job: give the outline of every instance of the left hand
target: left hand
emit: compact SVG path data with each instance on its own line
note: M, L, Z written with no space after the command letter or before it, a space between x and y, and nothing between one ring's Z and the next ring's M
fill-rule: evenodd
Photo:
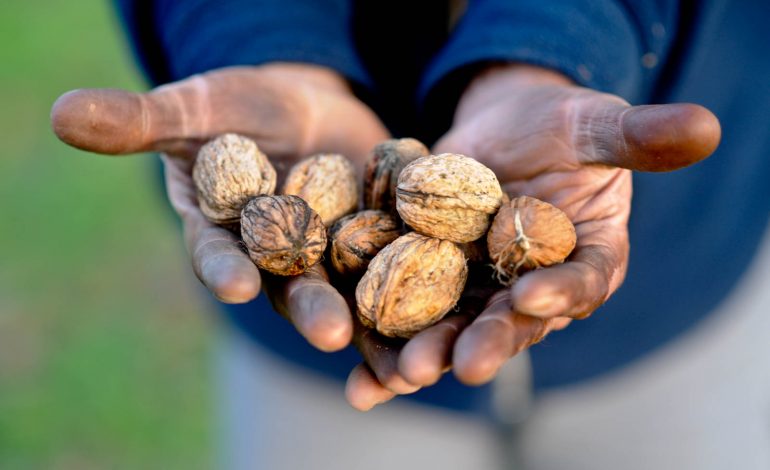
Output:
M695 163L709 156L717 148L721 133L718 119L706 109L690 103L632 107L619 97L575 86L564 76L544 69L523 65L494 66L475 78L460 99L452 128L435 146L432 153L459 153L474 157L495 171L505 191L512 196L529 195L548 202L562 209L576 226L577 247L565 263L523 274L511 289L503 289L488 298L484 309L475 319L473 313L450 317L421 333L402 346L361 348L369 366L359 365L349 376L346 392L349 401L358 409L367 409L394 396L434 383L451 365L458 380L474 386L492 380L504 362L554 329L563 328L573 319L586 318L620 287L627 269L629 246L627 226L631 203L631 170L660 172L675 170Z

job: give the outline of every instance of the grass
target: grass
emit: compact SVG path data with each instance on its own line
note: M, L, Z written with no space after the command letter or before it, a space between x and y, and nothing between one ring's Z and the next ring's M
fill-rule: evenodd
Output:
M108 3L94 0L32 2L9 0L0 3L0 130L3 145L0 154L0 469L208 468L211 461L211 398L208 357L213 324L203 313L206 299L193 281L175 223L156 184L151 155L109 159L68 149L49 132L48 113L55 98L68 89L84 87L117 87L137 90L142 87Z

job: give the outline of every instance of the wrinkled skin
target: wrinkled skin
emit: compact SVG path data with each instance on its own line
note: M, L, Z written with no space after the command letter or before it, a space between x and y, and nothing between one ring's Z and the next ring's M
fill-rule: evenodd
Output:
M709 156L716 149L722 132L715 116L700 106L686 104L632 107L617 97L574 86L561 75L529 66L507 65L492 67L474 79L460 100L451 130L433 147L433 154L451 152L472 156L493 169L508 194L533 196L562 208L575 225L578 239L576 249L565 263L525 274L510 289L484 287L473 308L461 307L461 314L448 318L415 336L406 345L390 344L380 348L361 348L368 363L359 366L349 375L346 393L353 406L364 411L401 393L409 393L436 382L450 366L459 380L472 386L492 380L503 363L516 353L541 340L549 331L566 327L572 319L585 318L606 301L622 283L627 268L629 249L627 226L631 202L631 171L670 171L693 164ZM474 311L483 299L487 303L481 312Z
M202 142L227 131L251 136L276 165L280 178L297 159L317 152L334 152L349 156L356 162L360 176L367 151L389 136L377 117L353 96L342 78L327 69L307 65L275 64L264 66L221 69L142 94L110 90L79 90L62 96L52 108L52 125L58 136L72 146L103 154L123 154L147 151L163 152L169 198L183 221L185 237L196 275L223 302L240 303L254 299L263 285L275 306L311 344L323 351L339 350L353 340L365 359L349 375L345 396L356 409L365 410L399 395L433 384L450 368L463 383L478 384L489 382L507 359L575 318L584 318L605 301L623 281L628 259L627 223L631 196L631 170L670 171L697 162L712 153L721 137L718 121L709 111L691 104L630 107L619 98L576 87L560 75L533 67L512 65L492 67L477 77L461 97L452 128L435 146L432 153L462 153L473 157L492 168L508 193L532 195L562 208L576 225L578 246L566 263L526 274L510 289L471 285L460 302L460 311L405 342L387 340L354 322L346 298L330 285L327 273L320 265L298 277L282 279L260 273L238 245L235 235L206 221L198 208L190 175L192 158ZM339 285L344 294L350 286Z
M54 132L65 142L75 147L98 153L113 155L150 151L162 152L168 197L183 223L185 239L196 275L215 297L226 303L245 303L255 298L264 286L275 306L311 344L323 351L339 350L349 344L353 331L353 322L345 300L328 284L326 272L319 265L301 276L286 278L261 274L239 245L239 239L230 232L207 221L199 209L191 174L192 163L199 147L212 138L228 131L251 137L270 158L278 172L279 186L293 162L312 154L326 152L345 154L356 162L360 179L366 156L372 147L389 136L377 117L352 94L346 82L334 72L317 66L277 63L258 67L236 67L217 70L139 94L116 90L77 90L61 96L54 105L51 116Z

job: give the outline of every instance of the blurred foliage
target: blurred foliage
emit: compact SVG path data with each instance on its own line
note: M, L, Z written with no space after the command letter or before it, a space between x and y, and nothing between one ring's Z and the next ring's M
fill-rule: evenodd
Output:
M211 398L208 356L213 324L202 312L205 301L192 278L175 222L160 193L152 156L117 158L98 157L65 147L52 135L48 121L50 106L61 92L78 87L117 87L139 90L142 86L108 1L40 1L4 0L0 5L0 129L3 144L0 153L0 469L207 468L211 466Z

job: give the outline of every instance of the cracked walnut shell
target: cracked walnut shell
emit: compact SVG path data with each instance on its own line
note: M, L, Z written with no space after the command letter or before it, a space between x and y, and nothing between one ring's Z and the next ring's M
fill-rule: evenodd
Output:
M365 210L342 218L335 223L329 231L329 235L331 248L330 253L331 263L335 270L344 275L356 275L364 272L374 256L387 245L400 236L399 224L395 217L385 212L377 210Z
M286 276L302 274L322 258L327 242L326 231L319 215L312 210L305 201L296 196L286 196L263 196L254 198L244 207L241 219L241 235L250 257L258 267L274 274Z
M499 281L508 284L517 277L519 271L552 265L563 262L576 246L576 234L574 226L565 213L551 204L526 196L521 196L511 200L500 209L494 220L487 236L489 255L495 267Z
M410 338L420 331L437 322L452 309L459 299L466 282L468 270L462 250L451 242L428 237L415 232L411 232L398 238L375 256L356 288L357 315L364 325L374 328L385 336Z
M503 193L497 178L491 170L472 158L457 154L447 154L419 158L405 167L398 178L397 195L397 210L402 219L416 231L425 235L459 243L464 243L476 240L484 235L488 229L491 217L496 213L502 202Z
M343 216L355 211L358 206L358 185L354 166L347 158L338 154L319 154L307 158L294 165L288 174L281 194L294 195L302 198L320 215L323 222L327 227Z
M365 170L364 183L364 206L369 209L376 209L396 213L396 188L399 174L407 164L419 158L430 154L429 150L418 140L411 138L391 139L376 145L371 153Z
M260 195L273 194L276 186L276 172L266 157L252 140L235 134L224 134L203 145L199 151L194 165L192 175L196 187L200 209L206 218L212 222L222 225L237 223L243 208L251 197Z

